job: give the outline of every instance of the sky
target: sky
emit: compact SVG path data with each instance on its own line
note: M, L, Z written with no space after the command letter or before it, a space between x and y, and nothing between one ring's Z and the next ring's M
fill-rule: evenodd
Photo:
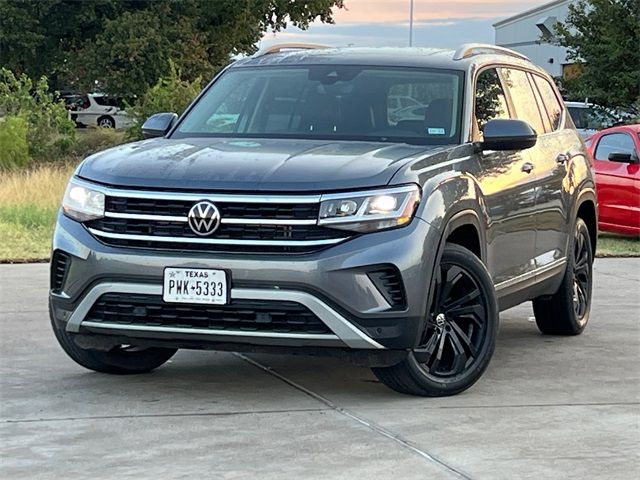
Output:
M335 25L326 25L319 22L313 23L306 32L292 26L277 34L267 33L261 43L262 47L276 43L293 42L318 43L333 46L407 46L409 39L409 11L410 0L345 0L346 9L335 9ZM413 45L420 47L455 47L461 44L470 42L493 43L494 35L492 24L499 20L546 3L549 0L447 0L443 1L421 0L414 0L414 20Z

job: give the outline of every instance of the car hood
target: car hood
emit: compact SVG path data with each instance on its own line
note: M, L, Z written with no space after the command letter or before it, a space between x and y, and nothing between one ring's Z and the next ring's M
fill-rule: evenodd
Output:
M444 147L433 147L398 144L346 141L254 139L256 140L213 138L167 139L161 138L122 145L93 155L84 161L76 174L82 178L113 186L169 189L202 190L321 191L372 187L386 185L397 170L412 159L420 158Z

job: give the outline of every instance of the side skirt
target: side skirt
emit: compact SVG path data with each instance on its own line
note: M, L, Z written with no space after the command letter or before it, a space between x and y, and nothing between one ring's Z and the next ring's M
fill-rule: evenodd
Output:
M502 311L543 295L551 295L557 291L564 275L566 266L566 258L562 258L526 273L495 285L500 311Z

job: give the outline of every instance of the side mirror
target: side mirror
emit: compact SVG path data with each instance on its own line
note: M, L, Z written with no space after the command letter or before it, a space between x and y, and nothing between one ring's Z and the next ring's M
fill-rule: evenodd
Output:
M608 155L608 160L615 162L626 163L638 163L638 157L632 153L613 152Z
M142 134L145 139L148 138L161 137L166 135L178 117L179 116L175 113L164 112L155 114L148 118L144 123L142 127Z
M533 147L536 143L537 139L537 135L535 131L528 123L520 120L510 119L495 119L487 122L484 127L483 132L484 139L481 145L482 150L494 150L499 151L522 150Z

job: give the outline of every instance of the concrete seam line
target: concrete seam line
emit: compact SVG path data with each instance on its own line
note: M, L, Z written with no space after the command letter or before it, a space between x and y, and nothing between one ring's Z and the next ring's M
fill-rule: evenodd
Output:
M262 364L241 353L235 352L234 355L244 360L254 366L275 377L294 388L319 401L326 405L335 411L381 435L393 441L439 467L454 475L459 478L466 480L472 480L472 477L453 466L449 465L442 460L430 453L414 445L409 441L379 425L369 421L346 409L337 405L325 397L308 389L307 388L284 376L272 368Z
M330 410L327 408L310 408L306 409L291 409L269 410L242 411L232 412L205 412L153 414L107 415L101 415L80 417L40 418L12 419L6 419L0 420L0 424L34 423L45 422L72 421L95 420L130 419L163 418L198 417L212 417L273 414L292 413L324 412Z

